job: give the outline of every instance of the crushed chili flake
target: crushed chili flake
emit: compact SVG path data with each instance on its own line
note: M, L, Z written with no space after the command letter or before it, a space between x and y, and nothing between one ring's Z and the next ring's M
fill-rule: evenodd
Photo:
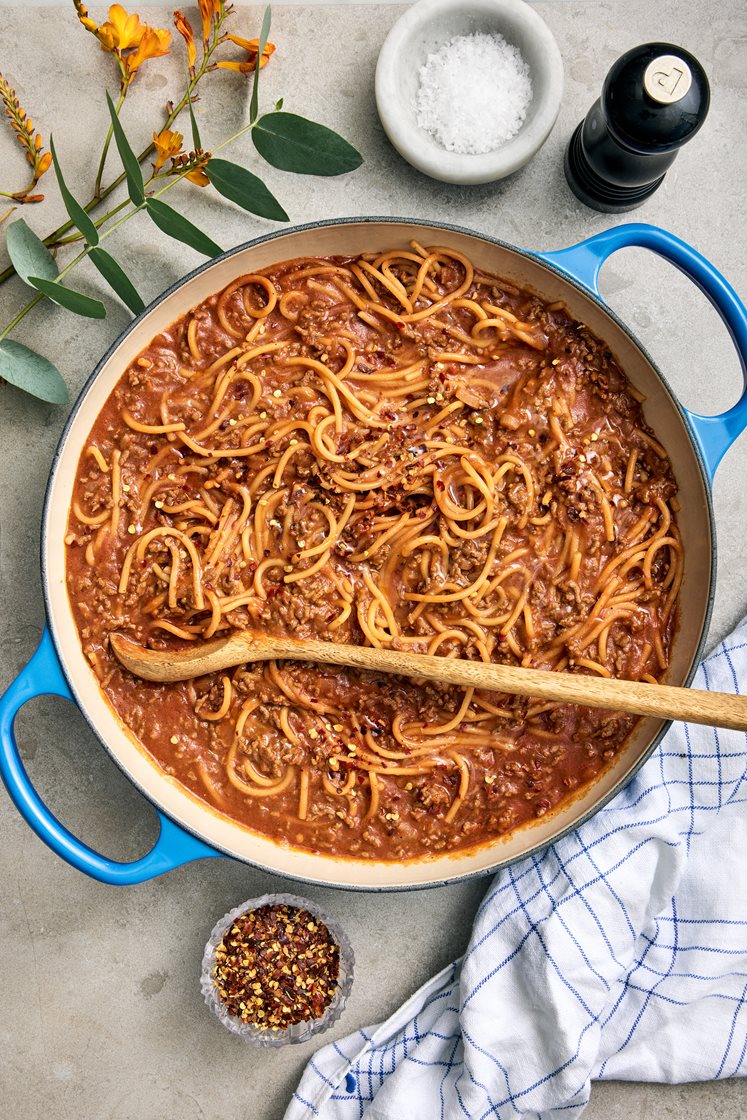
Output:
M308 911L283 904L261 906L238 917L216 947L213 980L218 994L230 1013L244 1021L272 1031L284 1030L295 1023L319 1019L335 995L339 976L340 950L326 926Z

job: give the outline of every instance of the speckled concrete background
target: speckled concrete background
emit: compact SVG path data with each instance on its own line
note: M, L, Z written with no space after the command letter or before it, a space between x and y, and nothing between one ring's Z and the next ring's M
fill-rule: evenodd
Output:
M202 946L217 916L244 899L289 884L228 860L197 863L138 888L116 889L94 884L51 855L0 794L0 950L3 969L0 1026L0 1115L18 1120L278 1120L314 1044L270 1054L251 1051L216 1025L202 1004L197 982ZM608 66L625 48L656 38L677 42L699 55L714 83L712 112L704 131L682 152L663 189L634 218L664 225L693 243L747 296L746 183L744 145L747 21L745 1L551 0L535 5L556 34L566 65L566 92L558 125L537 159L504 184L463 190L432 182L408 168L387 144L374 111L373 74L378 49L400 9L392 6L276 8L273 38L280 47L265 75L265 102L284 94L287 107L335 126L362 150L367 163L343 180L306 180L267 170L267 180L295 221L372 212L450 219L534 249L565 246L612 223L575 202L562 177L562 151L573 127L594 100ZM371 897L308 889L347 928L358 958L356 985L337 1034L384 1018L422 981L463 950L484 884L473 882L418 894ZM104 127L103 84L115 85L110 62L80 30L69 9L4 8L0 20L0 69L10 75L47 134L53 128L67 177L83 194ZM0 686L9 682L32 653L43 623L38 560L40 515L47 473L67 410L41 405L6 387L0 393ZM154 836L154 814L107 757L76 711L61 701L39 700L22 712L17 727L29 773L50 805L79 836L114 858L132 858L145 851ZM687 405L711 412L733 403L739 387L738 365L719 319L696 291L667 265L636 249L618 254L602 275L605 295L650 349ZM745 1082L667 1087L624 1084L596 1086L586 1115L591 1119L747 1117ZM722 636L747 609L747 568L744 564L747 439L727 455L714 487L720 546L718 597L711 638ZM110 318L97 324L48 308L31 315L15 337L56 356L74 396L103 351L126 323L126 313L103 293ZM149 300L197 262L196 254L132 222L115 249ZM180 70L170 57L147 65L134 87L123 118L134 142L143 142L159 121L163 97L178 87ZM214 196L187 186L189 211L219 243L230 247L267 227ZM199 110L206 144L239 119L247 96L241 78L213 74ZM23 215L42 234L62 217L51 177L46 178L47 202ZM3 190L13 171L23 174L7 132L0 133ZM20 283L0 288L1 322L26 300ZM256 35L259 9L239 8L235 29ZM77 278L81 289L103 295L96 274L84 268ZM151 21L166 25L168 10L150 10ZM236 157L252 158L250 145L239 144Z

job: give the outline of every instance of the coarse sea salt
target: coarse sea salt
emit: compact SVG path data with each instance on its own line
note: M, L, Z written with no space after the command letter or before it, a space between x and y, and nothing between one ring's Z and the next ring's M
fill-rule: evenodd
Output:
M416 114L419 127L431 134L444 149L460 154L485 154L497 149L519 131L525 119L532 97L532 88L529 69L517 48L510 44L500 34L475 33L452 38L428 57L419 72L419 84L416 100Z

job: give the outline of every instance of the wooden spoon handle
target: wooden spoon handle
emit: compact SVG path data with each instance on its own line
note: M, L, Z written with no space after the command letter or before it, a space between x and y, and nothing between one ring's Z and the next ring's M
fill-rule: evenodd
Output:
M357 668L512 694L740 730L747 731L747 697L569 673L561 673L350 645L337 645L326 641L268 637L238 631L228 638L206 642L178 651L152 651L116 633L110 636L112 648L125 667L142 678L162 682L188 679L253 661L289 659Z
M568 673L559 673L472 661L355 646L343 646L315 640L300 642L273 639L273 644L284 649L273 656L360 668L523 696L722 727L737 730L747 730L747 697L678 687Z

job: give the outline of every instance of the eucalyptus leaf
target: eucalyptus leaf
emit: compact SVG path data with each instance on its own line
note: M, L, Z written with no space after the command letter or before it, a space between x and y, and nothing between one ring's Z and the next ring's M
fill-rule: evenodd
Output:
M141 206L145 199L143 176L136 156L127 139L108 91L106 97L111 119L114 138L121 158L127 181L129 198L137 206Z
M250 122L252 123L257 119L258 111L259 79L263 54L269 35L271 24L271 9L269 5L265 9L258 44L257 64L254 73L252 90L250 104Z
M149 215L158 228L167 235L186 244L207 256L212 257L222 254L223 250L196 226L172 208L159 200L149 197L146 201L146 208Z
M54 280L60 271L54 259L44 244L28 226L23 219L19 219L9 225L7 232L7 248L10 259L20 278L29 285L31 275L39 275L48 280Z
M79 315L91 318L102 319L106 317L106 309L100 301L84 295L59 283L41 278L32 276L28 279L32 286L45 295L58 305Z
M252 132L252 137L255 147L267 162L282 170L298 173L322 176L335 176L354 170L364 162L359 152L333 130L295 114L274 111L260 118Z
M283 208L260 179L243 167L222 159L211 159L204 168L211 183L222 196L234 202L249 212L276 221L288 221L289 217Z
M202 146L201 140L197 123L194 114L191 96L189 96L188 103L194 150L198 151Z
M0 344L0 377L29 394L42 400L55 404L65 404L68 399L68 392L59 370L49 361L26 346L9 339L1 339Z
M50 136L50 148L53 158L53 162L60 191L65 207L70 218L90 246L98 245L99 237L96 227L90 217L74 197L66 185L55 149L53 138Z
M135 315L139 314L144 308L144 302L120 265L109 253L100 248L92 248L89 254L90 259L94 265L118 296Z

